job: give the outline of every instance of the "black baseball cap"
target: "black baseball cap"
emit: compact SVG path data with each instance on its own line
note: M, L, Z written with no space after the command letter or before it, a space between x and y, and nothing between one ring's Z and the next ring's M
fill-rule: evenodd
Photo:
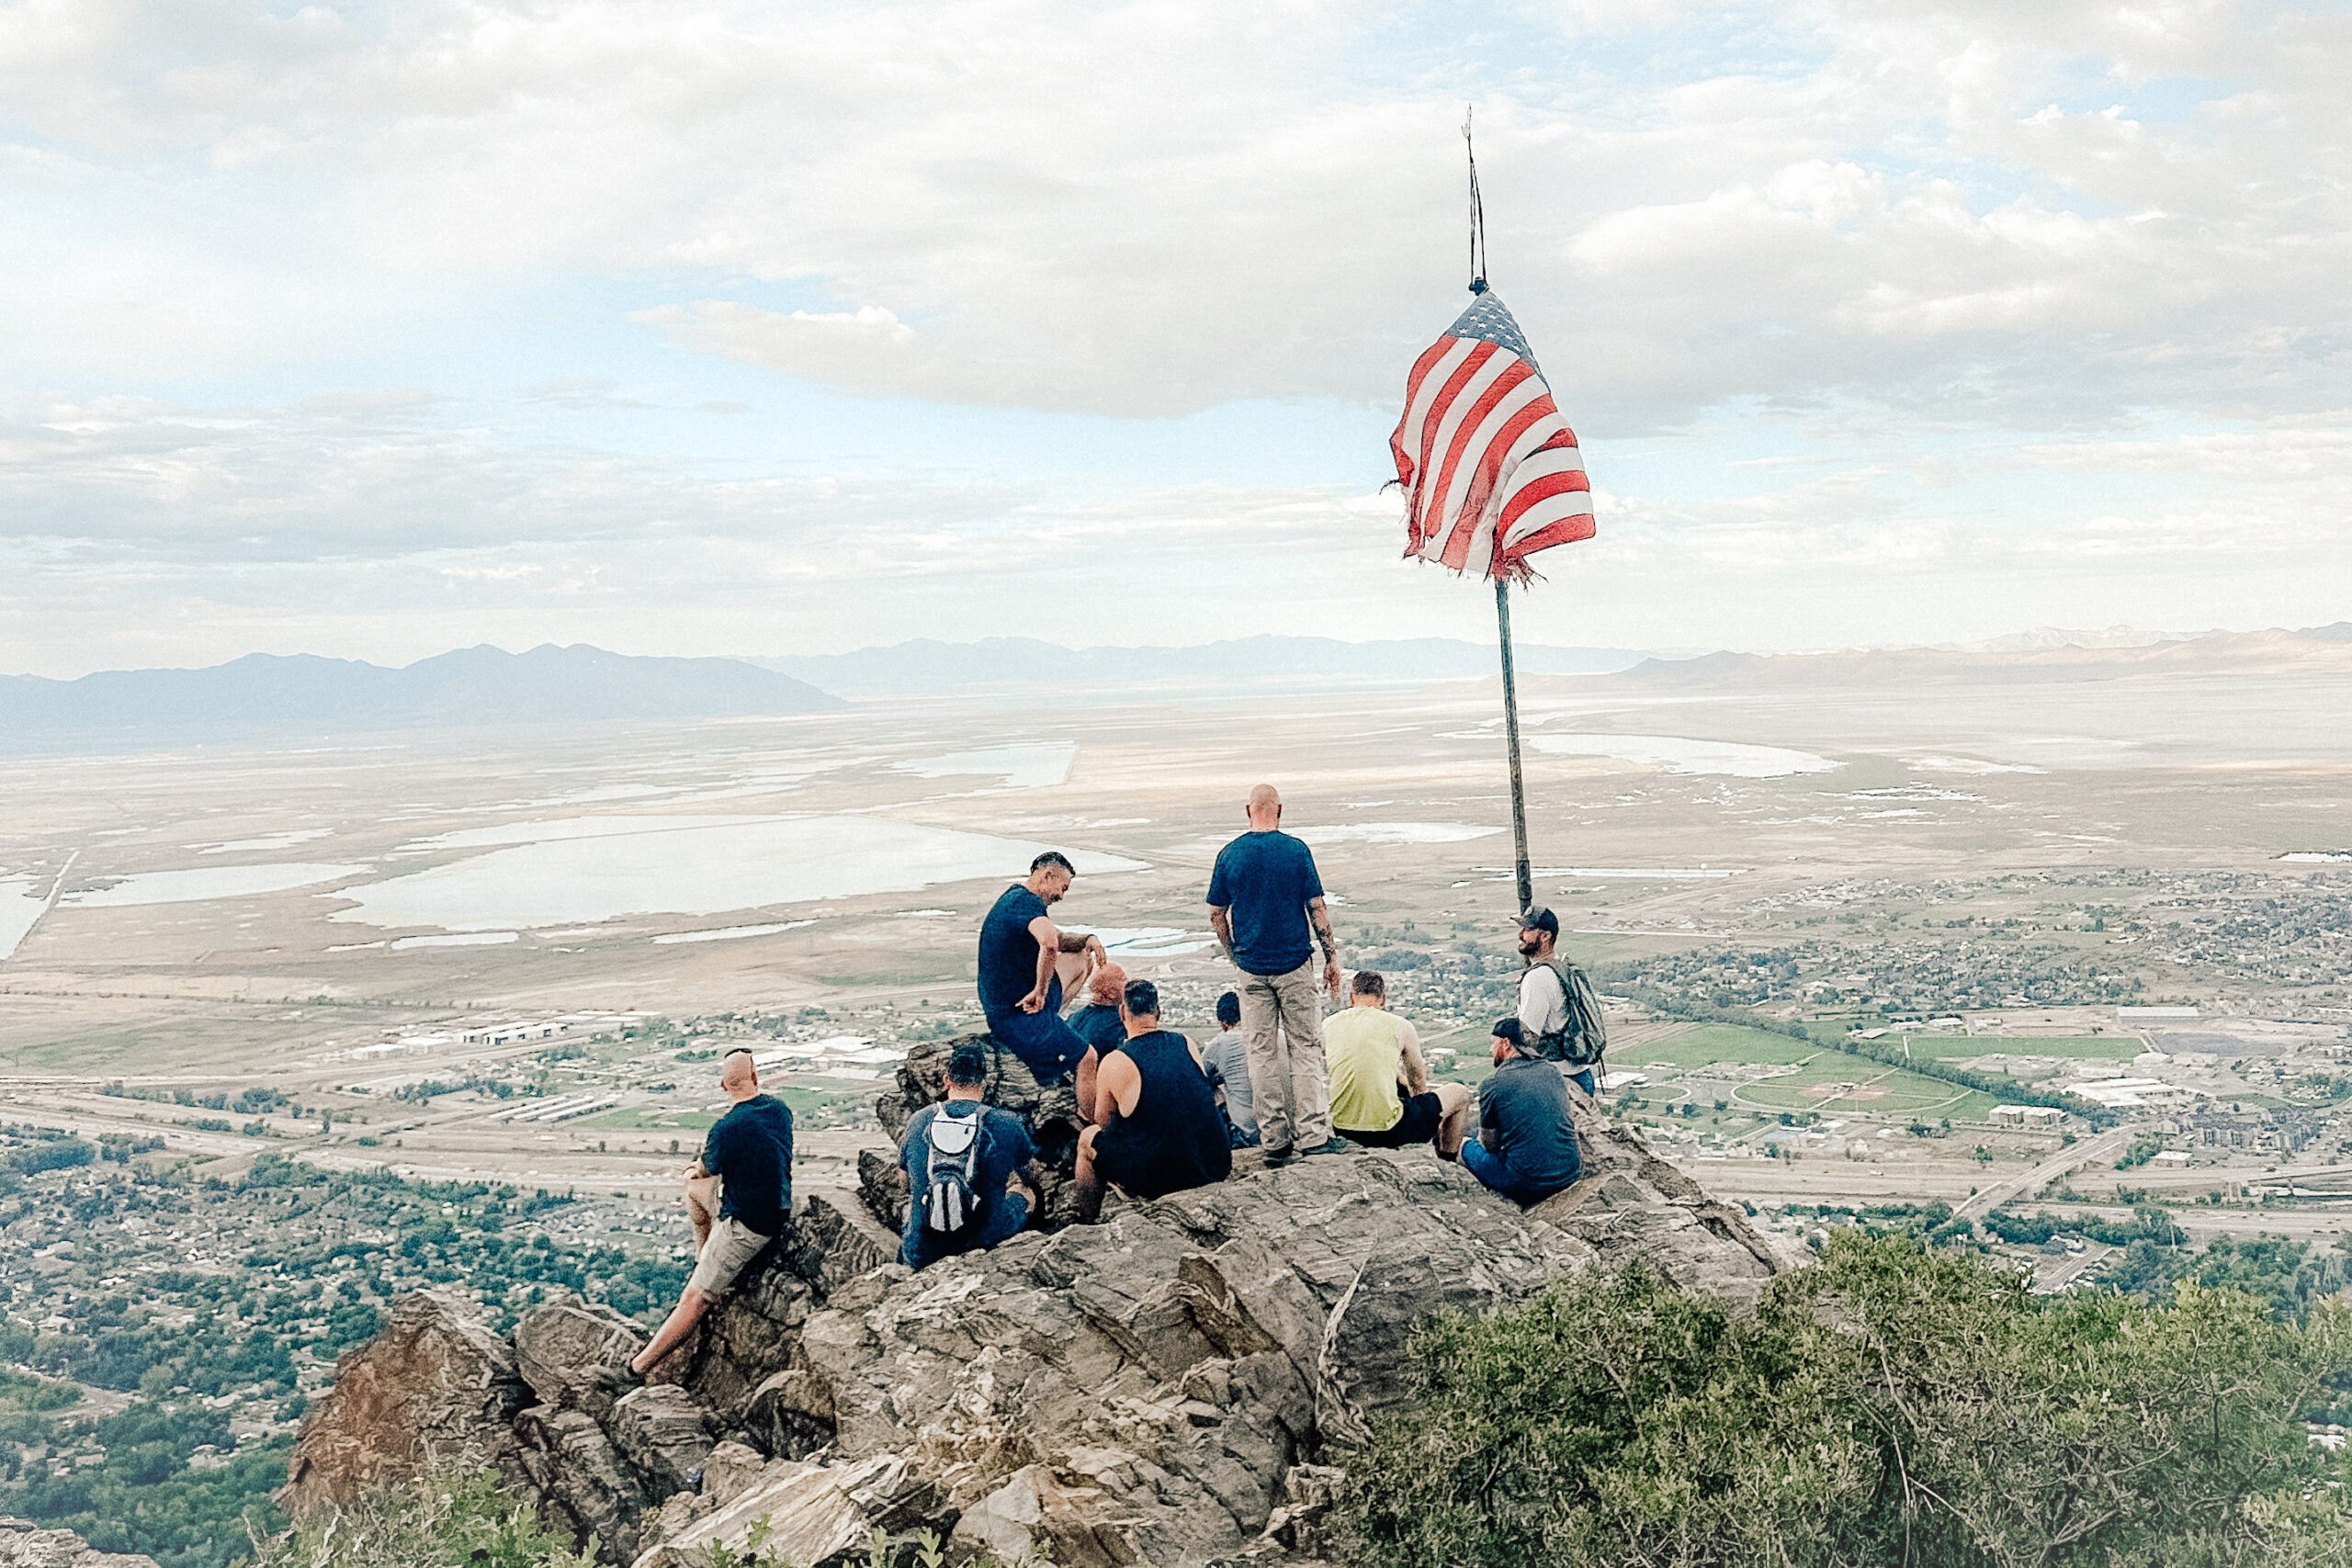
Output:
M1557 936L1559 929L1557 917L1547 908L1540 906L1532 906L1519 917L1518 930L1537 930Z

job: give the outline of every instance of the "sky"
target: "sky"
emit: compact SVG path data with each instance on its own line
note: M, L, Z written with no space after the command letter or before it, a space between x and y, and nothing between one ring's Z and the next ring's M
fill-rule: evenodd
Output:
M1849 0L1700 7L1653 0L1408 6L1301 0L761 5L695 0L287 4L241 0L0 0L0 671L51 675L304 651L399 664L459 645L588 642L630 653L771 655L838 651L922 637L1176 645L1261 634L1492 637L1484 587L1408 560L1387 443L1409 365L1468 302L1462 118L1473 105L1494 288L1524 328L1593 474L1599 536L1544 553L1513 615L1520 637L1556 645L1779 649L1984 638L2036 626L2252 628L2352 619L2352 6Z

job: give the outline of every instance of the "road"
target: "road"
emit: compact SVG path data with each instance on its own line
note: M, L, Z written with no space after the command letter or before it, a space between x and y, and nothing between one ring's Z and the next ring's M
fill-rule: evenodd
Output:
M2057 1155L2018 1176L2004 1178L1983 1189L1955 1209L1955 1217L1976 1222L2015 1198L2034 1191L2085 1165L2107 1157L2128 1146L2139 1132L2133 1128L2115 1129L2062 1149Z

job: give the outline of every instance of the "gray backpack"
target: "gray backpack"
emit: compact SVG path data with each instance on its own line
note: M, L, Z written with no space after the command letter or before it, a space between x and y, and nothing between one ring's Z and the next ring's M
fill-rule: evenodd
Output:
M1584 973L1563 954L1555 953L1540 965L1553 970L1561 986L1566 1003L1564 1025L1560 1030L1537 1035L1534 1042L1539 1056L1578 1069L1598 1066L1606 1050L1605 1021L1600 998Z
M930 1119L925 1130L927 1193L926 1229L948 1235L967 1229L978 1218L977 1168L986 1108L978 1106L969 1117L952 1116L943 1105Z

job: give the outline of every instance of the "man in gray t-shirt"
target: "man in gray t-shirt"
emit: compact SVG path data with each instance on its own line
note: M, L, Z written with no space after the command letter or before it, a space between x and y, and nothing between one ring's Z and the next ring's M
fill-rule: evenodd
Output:
M1222 1032L1202 1048L1204 1069L1211 1082L1218 1089L1227 1116L1245 1142L1242 1146L1258 1146L1260 1139L1248 1066L1245 1036L1240 1028L1240 1001L1237 992L1227 991L1219 998L1216 1014Z

